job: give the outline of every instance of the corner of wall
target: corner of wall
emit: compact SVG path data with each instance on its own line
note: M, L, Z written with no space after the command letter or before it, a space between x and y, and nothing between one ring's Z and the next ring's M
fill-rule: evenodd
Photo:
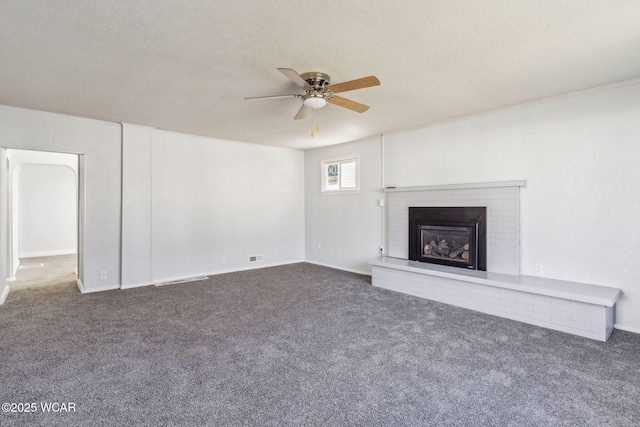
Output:
M9 293L10 288L9 285L7 285L5 284L4 288L1 294L0 295L0 305L3 305L7 298Z

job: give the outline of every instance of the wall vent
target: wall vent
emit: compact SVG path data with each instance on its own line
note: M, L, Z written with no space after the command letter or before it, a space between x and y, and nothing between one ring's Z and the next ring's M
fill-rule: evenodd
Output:
M264 261L264 255L262 254L258 255L249 256L249 262L260 262Z

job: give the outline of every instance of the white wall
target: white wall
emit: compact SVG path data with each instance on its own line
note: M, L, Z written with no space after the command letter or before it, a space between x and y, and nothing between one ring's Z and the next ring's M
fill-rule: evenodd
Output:
M377 201L384 197L381 188L381 142L379 136L354 142L305 151L305 222L306 226L305 243L305 256L308 261L353 271L369 274L371 270L366 261L379 254L378 250L382 242L382 210ZM321 194L321 161L355 154L360 155L360 194Z
M133 125L111 123L9 107L0 106L0 147L15 149L53 151L83 154L85 175L84 184L86 223L79 225L85 229L83 290L87 292L141 285L173 278L228 271L301 261L304 257L304 156L303 152L153 130ZM264 262L248 263L248 255L264 254ZM4 264L0 275L5 278L10 273ZM0 246L3 258L7 258L6 243ZM107 279L100 279L102 270L107 272ZM5 224L7 215L4 208L1 213Z
M304 153L297 151L154 130L151 133L152 203L152 278L154 282L197 275L302 261L304 257ZM249 255L264 254L264 262L248 263ZM225 256L226 264L220 263Z
M76 176L73 170L65 166L36 164L27 163L21 165L19 173L19 216L20 232L18 237L20 244L20 258L69 254L74 254L77 250L77 197Z
M121 203L121 126L118 124L16 108L0 106L0 147L84 154L85 170L85 203L86 215L84 249L84 291L90 291L118 288L120 284L120 225ZM107 271L109 277L104 280L100 279L101 271Z
M123 288L152 284L151 224L151 128L127 124L123 124L122 140L123 164L123 171L122 243L121 258L122 268L121 283Z
M640 331L640 272L636 262L640 247L640 169L637 164L640 157L640 83L637 82L524 106L438 126L386 135L385 170L386 186L410 186L514 180L525 179L528 185L521 192L521 269L523 274L531 275L535 264L543 264L545 276L561 279L619 287L623 289L623 295L617 306L617 327Z

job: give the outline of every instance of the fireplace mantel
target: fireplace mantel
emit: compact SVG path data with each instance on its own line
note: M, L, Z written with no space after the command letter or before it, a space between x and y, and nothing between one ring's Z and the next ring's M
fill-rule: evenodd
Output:
M420 186L396 187L386 187L384 191L386 193L401 192L426 191L457 190L489 188L512 187L526 187L526 180L514 180L512 181L486 182L480 183L449 184Z

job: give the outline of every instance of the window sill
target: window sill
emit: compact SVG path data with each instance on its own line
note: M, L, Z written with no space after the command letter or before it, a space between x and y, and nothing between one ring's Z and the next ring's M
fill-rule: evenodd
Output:
M321 195L328 195L347 194L359 194L361 190L357 189L355 190L321 190Z

